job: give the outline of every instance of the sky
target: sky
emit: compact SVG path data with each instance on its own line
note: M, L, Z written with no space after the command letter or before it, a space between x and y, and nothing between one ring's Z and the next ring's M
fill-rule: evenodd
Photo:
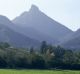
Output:
M80 0L0 0L0 15L2 15L6 16L11 20L12 20L17 16L18 16L25 11L29 11L30 8L32 4L37 5L35 6L39 7L40 10L50 17L64 25L69 28L73 30L74 31L75 31L80 28Z

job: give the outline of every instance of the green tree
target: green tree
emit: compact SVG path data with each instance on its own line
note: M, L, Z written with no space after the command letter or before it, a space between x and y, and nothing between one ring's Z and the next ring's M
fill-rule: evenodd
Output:
M33 47L31 47L30 50L30 54L34 54L35 52Z
M0 48L4 49L5 48L9 48L10 46L8 43L4 42L5 43L1 42L0 44Z
M32 68L41 69L45 68L45 62L42 56L38 55L34 54L36 55L33 55L32 62L31 64Z
M44 40L41 44L40 50L41 54L45 54L47 50L47 42L45 41Z

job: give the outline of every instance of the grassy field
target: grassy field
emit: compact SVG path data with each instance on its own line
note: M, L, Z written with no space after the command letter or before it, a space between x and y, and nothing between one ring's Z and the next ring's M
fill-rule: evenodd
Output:
M0 72L0 74L80 74L80 71L71 71L67 70L63 71L59 71L53 70L55 71L51 70L7 70L1 69Z

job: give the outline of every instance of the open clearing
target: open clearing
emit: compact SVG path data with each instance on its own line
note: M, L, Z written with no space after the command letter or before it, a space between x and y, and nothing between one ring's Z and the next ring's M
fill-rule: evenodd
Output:
M3 70L5 69L0 69L0 74L80 74L80 71L76 71L66 70L59 71L53 70L16 70L12 69L14 70L7 69Z

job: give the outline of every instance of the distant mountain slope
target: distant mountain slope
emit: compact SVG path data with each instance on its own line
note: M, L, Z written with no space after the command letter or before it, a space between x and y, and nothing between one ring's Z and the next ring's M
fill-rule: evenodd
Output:
M11 23L13 22L9 20L6 16L0 15L0 24L6 25L6 26L11 27L15 24Z
M73 35L74 32L69 29L61 24L52 19L39 10L35 5L32 5L32 6L29 12L25 12L21 14L23 15L21 15L13 20L14 21L10 21L7 17L3 16L0 16L0 41L8 42L13 45L19 47L26 47L37 46L41 43L38 42L44 41L44 40L48 42L48 43L55 44L55 45L58 44L65 42L63 41L67 42L69 39L70 41L70 37L72 37L68 35ZM66 41L65 40L65 36L67 38Z
M16 31L21 33L29 37L37 40L41 42L44 41L46 41L51 44L55 44L59 42L59 41L43 33L42 33L35 29L30 27L27 27L23 28L25 27L21 27L19 26L18 28L18 25L15 29Z
M0 24L0 42L7 42L11 44L12 46L19 47L23 47L23 48L27 47L31 47L34 46L32 47L39 46L39 42L38 41L25 36L26 35L23 35L19 33L14 31L6 26L2 24Z
M40 32L37 30L33 28L29 27L24 27L19 24L20 25L12 23L12 21L10 21L7 17L0 15L0 23L5 25L14 30L17 32L21 33L33 39L37 40L41 42L42 41L47 41L48 43L55 44L59 41L55 39L41 32ZM23 24L22 23L22 25L23 25Z
M70 36L68 40L62 44L64 47L69 48L76 49L80 49L80 29L78 30Z
M25 12L18 17L13 20L13 23L18 24L21 26L27 28L25 27L30 27L44 34L45 35L49 36L50 37L54 39L52 40L56 40L60 41L60 39L61 39L65 36L71 33L73 33L71 30L59 23L49 17L42 12L34 5L33 4L29 12Z

